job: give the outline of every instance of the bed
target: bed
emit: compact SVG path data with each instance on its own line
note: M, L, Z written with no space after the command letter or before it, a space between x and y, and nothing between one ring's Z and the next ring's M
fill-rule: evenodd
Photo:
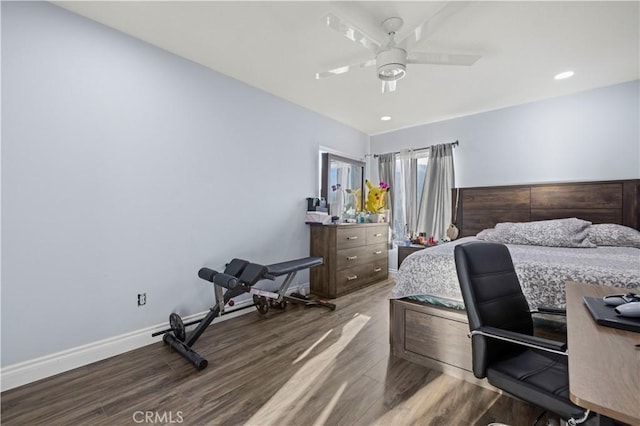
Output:
M458 224L461 238L450 243L416 252L405 259L398 273L390 302L390 346L394 355L484 386L485 382L476 380L471 372L471 344L467 337L468 325L457 281L453 259L453 252L455 245L474 240L480 231L491 228L502 222L526 222L566 218L578 218L597 224L616 224L638 229L640 224L638 201L640 193L640 180L629 180L471 188L454 189L454 197L459 193ZM564 306L564 282L571 280L608 285L628 289L640 289L640 249L632 247L561 248L518 244L508 244L524 293L531 306Z

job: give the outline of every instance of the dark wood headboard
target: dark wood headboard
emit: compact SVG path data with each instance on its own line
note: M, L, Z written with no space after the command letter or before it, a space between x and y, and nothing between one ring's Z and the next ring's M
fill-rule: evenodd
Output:
M453 203L455 209L456 191L459 191L457 222L461 237L475 235L481 230L494 227L498 222L522 222L571 217L576 217L596 223L612 223L625 225L636 229L640 229L640 210L638 203L640 196L640 179L628 180L505 186L465 188L453 189Z

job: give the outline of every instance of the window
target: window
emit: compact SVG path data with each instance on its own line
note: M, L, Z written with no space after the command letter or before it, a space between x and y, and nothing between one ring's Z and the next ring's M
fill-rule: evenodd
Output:
M402 183L406 180L404 174L409 172L403 169L402 164L402 160L399 156L396 161L395 184L396 188L392 188L394 203L394 221L392 229L394 242L403 242L407 230L416 232L416 229L407 229L408 221L407 219L408 215L406 209L408 196L405 192L405 185ZM417 209L420 204L428 165L428 151L417 155L417 161L415 199L416 217L417 215Z

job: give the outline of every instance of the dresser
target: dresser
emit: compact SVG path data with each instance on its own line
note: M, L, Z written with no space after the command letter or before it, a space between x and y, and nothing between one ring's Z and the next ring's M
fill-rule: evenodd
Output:
M352 224L326 225L314 224L310 225L310 256L321 256L324 260L324 264L310 269L310 289L313 294L327 298L334 298L388 278L388 224L384 223L380 224Z

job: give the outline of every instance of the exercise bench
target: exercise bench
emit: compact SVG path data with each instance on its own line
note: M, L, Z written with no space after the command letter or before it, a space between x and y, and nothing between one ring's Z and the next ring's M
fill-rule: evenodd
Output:
M226 265L224 272L220 272L207 268L201 268L198 273L199 278L213 283L217 303L213 306L205 317L185 324L177 313L172 313L169 318L170 328L153 334L153 336L164 334L163 341L194 365L199 371L207 367L208 361L196 353L192 348L195 343L204 331L216 317L243 309L242 308L227 312L223 311L226 305L233 306L235 297L245 293L252 293L254 305L261 314L266 314L270 307L284 309L289 302L311 306L320 306L335 310L336 305L325 300L310 298L296 293L286 294L298 271L310 268L322 264L324 260L320 257L308 257L269 265L262 265L235 258ZM285 279L277 292L272 292L254 288L255 284L264 279L274 280L278 277L286 275ZM197 328L187 336L185 327L198 324Z

